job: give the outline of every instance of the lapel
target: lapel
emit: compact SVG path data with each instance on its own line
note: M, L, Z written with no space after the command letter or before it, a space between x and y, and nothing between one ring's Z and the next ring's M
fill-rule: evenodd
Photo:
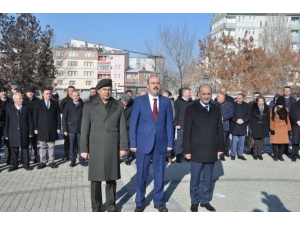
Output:
M27 105L23 104L22 105L22 109L20 115L20 119L22 116L22 114L23 116L25 111L26 113L27 108L28 110Z
M158 121L160 116L162 112L163 107L165 103L162 96L160 95L158 95L159 106L158 109L158 114L157 121Z
M153 113L151 107L149 99L149 94L145 95L140 97L145 99L142 101L144 103L146 112L149 112L149 115L153 120L154 121Z
M93 105L97 110L99 112L105 116L105 117L107 116L107 112L104 106L100 101L101 101L99 96L95 96L97 97L93 98Z
M51 109L52 105L52 103L50 99L49 102L50 100L50 105L49 109L47 108L46 101L45 99L42 99L43 105L44 105L44 109L48 110L47 111Z
M118 107L118 103L115 99L111 98L110 101L109 105L110 103L110 105L106 115L106 118L103 120L105 120L116 111Z

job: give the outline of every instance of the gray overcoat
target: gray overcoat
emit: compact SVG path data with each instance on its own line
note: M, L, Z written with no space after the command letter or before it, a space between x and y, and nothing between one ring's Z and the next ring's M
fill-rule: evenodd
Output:
M112 98L111 97L110 104L108 111L105 108L98 95L97 97L85 104L83 110L81 130L81 152L89 153L89 172L88 177L89 181L107 181L120 179L120 169L119 150L128 150L128 140L126 122L122 103Z

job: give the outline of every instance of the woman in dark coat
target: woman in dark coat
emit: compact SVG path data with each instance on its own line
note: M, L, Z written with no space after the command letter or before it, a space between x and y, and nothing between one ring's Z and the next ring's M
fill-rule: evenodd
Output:
M265 102L265 98L261 95L257 97L256 102L252 104L251 110L252 114L251 112L252 117L250 121L249 128L252 132L252 136L254 139L255 146L254 147L254 152L253 156L255 160L260 159L258 160L263 160L262 155L265 137L269 137L269 108L267 104Z

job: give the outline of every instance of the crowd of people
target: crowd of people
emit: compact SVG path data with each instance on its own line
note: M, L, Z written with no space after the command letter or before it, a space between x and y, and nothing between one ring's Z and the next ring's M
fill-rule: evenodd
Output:
M153 197L154 207L160 212L168 212L163 199L164 193L164 179L165 163L180 163L184 160L190 162L191 168L190 194L191 198L191 212L197 212L199 204L209 211L217 211L210 204L212 197L212 180L214 164L219 159L225 162L225 157L243 160L245 136L250 135L254 141L251 151L254 160L263 160L264 144L265 138L269 137L272 145L274 161L284 161L283 154L290 154L288 150L291 136L292 144L291 159L294 163L298 158L300 131L300 102L291 96L291 88L287 86L283 88L283 95L276 94L268 106L265 99L258 91L253 94L253 101L246 103L244 94L238 93L235 99L227 94L226 87L222 87L214 100L212 98L212 88L206 84L201 86L194 101L191 97L191 89L187 87L180 88L178 97L175 101L171 92L165 89L160 96L160 81L158 77L152 75L147 81L147 91L141 91L138 97L133 98L133 92L129 90L119 99L112 98L112 79L103 79L94 87L90 89L90 96L82 100L79 93L74 86L68 86L67 95L60 103L53 97L51 90L47 88L42 91L42 99L38 99L35 95L35 88L31 86L27 87L22 95L18 86L13 86L11 90L12 96L8 97L8 90L4 87L0 87L0 133L5 152L5 164L10 165L9 172L16 171L22 163L24 169L31 170L30 161L38 164L37 169L42 169L46 167L55 168L55 144L62 127L64 142L64 161L70 161L70 168L75 167L77 158L81 166L89 166L88 178L91 183L91 194L92 210L100 213L102 205L101 182L106 181L107 211L116 211L116 180L121 178L120 167L120 158L127 165L131 165L131 160L136 159L137 172L136 177L136 207L135 212L143 212L146 206L145 199L147 177L151 163L153 168L154 184ZM200 177L202 177L202 193L199 193ZM40 147L38 152L37 145L38 140ZM29 145L32 151L29 155ZM19 162L19 153L22 154Z

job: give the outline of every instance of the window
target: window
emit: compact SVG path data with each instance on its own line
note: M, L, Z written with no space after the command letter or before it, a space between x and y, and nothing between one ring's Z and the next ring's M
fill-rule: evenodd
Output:
M63 61L56 61L56 65L59 66L63 66Z
M92 81L86 81L86 86L92 86Z
M249 22L252 22L252 19L250 15L249 18Z
M136 78L136 74L130 74L130 78Z
M150 77L150 74L144 74L144 78L147 79Z
M243 35L245 32L245 30L243 28L242 31Z
M58 71L57 74L57 76L62 76L63 75L63 71Z
M99 65L98 68L100 70L110 70L110 66L108 65Z
M84 71L84 76L91 76L89 77L94 76L94 72L92 71Z
M259 39L262 39L262 34L259 34Z
M252 33L254 36L255 32L255 29L252 29Z
M84 62L84 67L93 67L94 65L94 63L92 62Z
M120 69L120 65L118 65L118 69Z
M76 81L72 80L70 80L69 83L69 85L73 85L72 86L76 85Z
M241 22L241 16L238 16L238 22Z
M84 52L84 57L94 57L94 52Z
M256 22L256 18L257 17L253 16L252 21L255 22Z
M63 80L57 80L57 85L63 85Z
M76 52L70 51L69 53L68 51L68 56L71 57L78 57L78 52Z
M238 33L242 32L241 31L240 27L238 30Z
M63 52L59 51L56 51L56 56L60 57L63 56Z
M245 22L245 16L242 17L242 22Z
M68 66L78 66L78 62L76 61L68 61Z
M68 71L68 76L78 76L78 71Z
M260 23L260 27L262 27L263 22L261 20Z
M114 78L120 78L120 74L116 74L115 73Z
M117 65L115 65L115 69L117 69Z
M110 78L110 74L98 74L98 79Z
M265 23L265 27L268 27L268 24L266 20Z
M250 34L251 30L250 28L248 31L248 34Z

